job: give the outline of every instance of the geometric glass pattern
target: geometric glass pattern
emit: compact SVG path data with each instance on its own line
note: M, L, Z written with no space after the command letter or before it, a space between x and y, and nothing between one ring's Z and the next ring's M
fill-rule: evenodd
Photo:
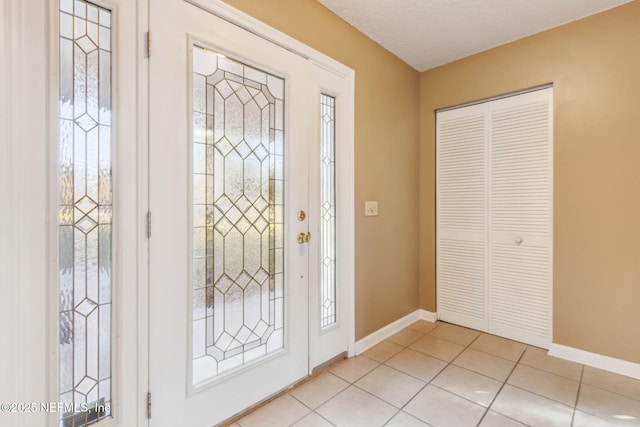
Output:
M320 314L320 321L322 329L336 323L336 215L335 180L335 98L321 93L320 126L321 133L320 137L321 141L320 147L321 193L320 208L321 212L320 225L321 234L320 238L321 254L320 277L321 281Z
M111 67L111 11L85 0L59 0L59 100L58 123L59 127L58 148L58 230L59 358L58 363L59 375L60 427L89 425L112 416L111 406L112 350L111 334L112 298L112 230Z
M284 179L284 79L197 46L193 46L193 140L192 144L193 192L193 246L192 250L193 306L193 384L197 384L255 361L283 347L284 341L283 315L284 309L283 270Z

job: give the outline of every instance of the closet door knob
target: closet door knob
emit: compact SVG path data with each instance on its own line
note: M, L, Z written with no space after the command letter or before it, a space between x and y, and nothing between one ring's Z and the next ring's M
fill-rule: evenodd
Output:
M515 243L519 245L523 242L523 238L519 236L518 235L515 239Z

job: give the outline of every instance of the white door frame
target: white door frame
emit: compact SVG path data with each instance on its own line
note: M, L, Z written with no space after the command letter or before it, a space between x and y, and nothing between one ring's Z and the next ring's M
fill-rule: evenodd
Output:
M336 189L336 217L339 218L336 242L340 256L337 260L337 280L344 289L344 299L339 303L347 318L343 320L347 331L347 353L350 358L355 354L355 231L354 131L355 101L355 71L324 54L219 0L183 0L240 27L279 46L307 59L319 67L329 71L343 78L345 82L345 96L340 106L344 111L345 122L337 124L345 138L341 141L336 141Z
M0 367L0 402L14 403L48 401L46 382L49 368L47 319L48 299L48 230L49 201L48 180L47 71L47 8L43 0L7 0L0 3L0 54L3 60L0 66L0 183L0 281L4 294L0 301L0 324L2 360ZM43 425L47 417L46 413L2 412L0 414L0 425Z
M279 46L307 59L319 67L342 77L345 81L345 96L340 105L345 111L344 116L348 120L338 124L345 140L336 141L336 189L336 214L339 224L339 232L336 237L336 244L339 249L340 256L337 260L337 280L340 286L345 287L344 301L340 302L347 318L343 320L348 332L347 351L349 358L355 354L355 265L354 252L355 233L354 128L355 104L355 71L330 57L219 0L184 0Z
M349 358L355 354L355 260L354 256L355 228L354 134L355 98L355 71L330 57L281 32L220 0L183 0L200 8L307 59L319 67L332 72L345 79L346 95L341 106L345 111L346 122L342 123L345 140L337 141L336 152L337 163L336 170L336 185L339 189L336 202L337 207L336 216L340 218L340 231L337 236L337 245L340 249L340 257L337 261L337 268L340 273L337 278L346 289L345 312L348 316L344 323L348 330L347 350Z

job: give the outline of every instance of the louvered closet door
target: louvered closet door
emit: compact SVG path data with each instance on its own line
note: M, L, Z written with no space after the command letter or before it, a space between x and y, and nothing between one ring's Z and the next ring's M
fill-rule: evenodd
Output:
M489 331L495 334L542 347L548 348L551 341L552 255L552 88L494 101L490 110L490 194L489 311L490 320Z
M483 330L487 330L486 296L487 221L486 212L487 208L486 157L485 149L487 142L485 105L478 105L458 110L454 110L438 113L437 121L437 307L440 318L445 321Z

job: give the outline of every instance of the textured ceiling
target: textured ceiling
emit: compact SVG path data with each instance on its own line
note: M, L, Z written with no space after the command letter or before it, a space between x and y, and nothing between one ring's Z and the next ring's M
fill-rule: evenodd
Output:
M322 4L388 50L420 72L563 24L627 3L632 0L317 0Z

